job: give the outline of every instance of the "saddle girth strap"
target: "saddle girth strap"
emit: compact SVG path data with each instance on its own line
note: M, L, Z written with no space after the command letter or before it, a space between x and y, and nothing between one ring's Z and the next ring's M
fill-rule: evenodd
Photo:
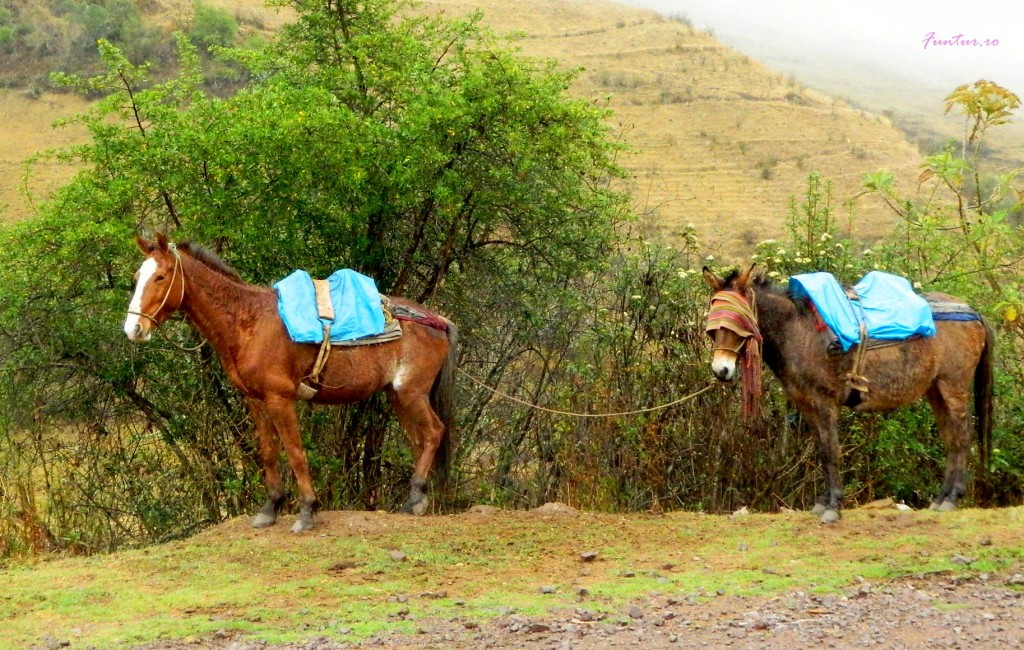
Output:
M313 367L307 378L311 384L319 384L319 377L329 358L331 349L331 322L323 324L323 338ZM330 288L327 280L314 280L313 283L315 291L318 317L324 320L332 321L336 318L330 295ZM314 398L318 391L303 380L298 387L297 395L299 399L308 400Z

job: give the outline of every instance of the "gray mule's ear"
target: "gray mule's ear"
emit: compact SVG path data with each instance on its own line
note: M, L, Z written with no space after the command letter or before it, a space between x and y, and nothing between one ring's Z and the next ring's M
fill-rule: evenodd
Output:
M702 274L705 280L714 292L721 291L724 285L723 279L716 275L705 265L702 270Z
M748 284L752 278L753 271L756 265L755 263L752 263L747 270L742 273L738 278L736 284L738 290L743 291L747 288Z

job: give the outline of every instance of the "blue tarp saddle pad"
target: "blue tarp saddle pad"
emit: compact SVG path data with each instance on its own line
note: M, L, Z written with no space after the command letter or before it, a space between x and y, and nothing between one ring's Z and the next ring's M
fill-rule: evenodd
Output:
M852 302L833 275L824 272L795 275L789 279L789 293L795 299L806 298L811 301L828 327L835 333L844 352L860 342L860 322L866 322L868 338L884 340L901 340L916 336L933 336L936 332L932 312L926 300L916 293L905 278L878 271L872 271L867 274L853 287L859 299Z
M334 316L334 320L320 319L318 311L316 293L313 281L306 271L298 270L272 286L278 293L278 310L292 340L301 343L322 343L324 336L324 324L330 324L330 339L332 343L381 334L385 328L385 319L381 305L381 299L373 279L349 269L337 270L327 280Z

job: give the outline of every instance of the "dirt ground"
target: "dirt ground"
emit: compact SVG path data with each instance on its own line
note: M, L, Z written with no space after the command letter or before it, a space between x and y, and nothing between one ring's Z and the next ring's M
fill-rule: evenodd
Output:
M583 513L557 503L529 512L502 511L484 506L460 515L407 518L385 513L335 512L319 514L317 536L321 541L355 536L380 540L381 549L401 531L425 535L439 546L443 539L460 539L465 531L502 530L513 540L538 533L538 522L559 532L538 563L518 562L514 556L502 558L493 571L519 570L530 584L557 584L560 592L571 590L575 604L530 617L510 607L485 622L458 614L461 603L454 594L456 608L443 618L417 615L426 594L391 597L399 619L412 622L414 631L384 631L356 642L344 642L324 636L311 636L301 643L271 644L220 631L206 638L159 642L138 646L138 650L181 650L199 648L222 650L338 650L344 648L513 648L538 649L640 647L657 649L682 648L794 649L809 648L1024 648L1024 581L1019 560L1010 560L1002 574L948 570L925 571L895 580L871 581L858 578L840 593L820 594L804 588L789 589L771 596L744 597L723 592L655 593L632 599L610 611L599 606L600 599L586 589L577 550L602 539L635 540L637 576L648 566L659 566L667 574L691 569L663 562L699 561L714 573L741 570L747 544L720 546L719 557L690 558L699 540L724 539L738 529L751 536L750 554L756 542L786 529L807 549L821 549L839 565L863 553L864 543L888 557L937 555L1003 548L1016 558L1020 535L1017 511L990 510L964 513L972 519L952 520L924 512L901 512L889 508L849 511L839 526L824 527L806 513L752 515L743 522L727 517L675 513L661 517L638 515L618 516ZM323 547L324 542L290 535L287 518L269 531L252 531L241 518L200 534L193 542L213 547L229 539L280 543L304 552ZM652 538L663 528L689 528L687 548L676 548ZM759 570L768 576L783 573L788 550L779 546L777 556ZM954 554L953 563L971 564L975 558ZM61 647L56 639L36 647L52 650ZM922 546L909 546L908 534L917 535ZM509 576L509 592L517 589Z
M1012 589L1007 580L975 579L964 581L941 576L929 576L886 584L863 583L845 595L820 597L797 591L769 599L722 597L703 602L657 598L635 603L615 620L589 612L584 595L578 608L543 618L528 618L512 612L484 626L456 620L421 620L418 635L379 635L353 645L318 637L302 644L274 645L234 639L228 634L186 642L163 642L140 647L146 650L184 650L188 648L208 648L220 650L336 650L359 647L408 648L506 648L545 649L639 647L653 649L696 648L775 649L828 648L1024 648L1024 592ZM1024 576L1008 579L1022 583Z

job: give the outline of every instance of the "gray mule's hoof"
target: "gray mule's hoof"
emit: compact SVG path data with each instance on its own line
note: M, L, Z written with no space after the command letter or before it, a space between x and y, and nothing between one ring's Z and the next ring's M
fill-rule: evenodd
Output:
M264 528L276 524L276 516L266 514L261 512L254 517L251 523L253 528Z
M945 500L940 503L936 503L934 502L930 505L929 509L937 511L947 512L956 510L957 508L955 502L949 500Z
M831 524L835 523L839 521L841 517L840 513L836 510L832 509L825 509L821 516L821 523L826 524Z
M826 512L827 508L824 504L817 503L810 511L813 515L820 517Z
M291 533L301 533L314 527L313 519L305 519L301 517L296 520L291 529Z

